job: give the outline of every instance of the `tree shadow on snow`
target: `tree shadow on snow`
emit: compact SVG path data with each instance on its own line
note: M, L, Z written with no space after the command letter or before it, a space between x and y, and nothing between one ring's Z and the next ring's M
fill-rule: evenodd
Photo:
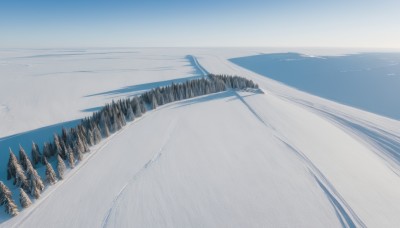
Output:
M175 106L174 109L181 108L191 105L207 102L214 100L220 99L231 98L226 100L226 102L229 102L237 100L244 97L253 96L258 94L258 93L242 95L238 95L237 91L231 90L227 90L229 91L225 91L208 95L203 96L190 99L181 101L180 100L179 105Z
M100 95L106 96L119 95L126 94L135 95L145 91L150 90L157 87L161 87L165 86L170 85L173 83L180 83L184 82L188 80L191 80L203 77L204 76L191 76L193 77L179 78L170 80L160 81L148 83L141 84L128 86L118 89L89 95L88 95L84 97L102 96Z
M150 90L156 87L161 87L170 85L173 83L182 83L189 80L197 79L205 77L208 74L206 70L199 65L194 57L190 55L186 55L184 59L189 62L188 66L192 66L193 68L192 74L194 74L194 76L179 78L169 80L153 82L135 85L128 86L118 89L87 95L84 97L103 96L115 96L125 94L123 95L131 96L136 95L142 92ZM162 70L165 68L161 68Z
M19 145L20 145L24 148L30 158L31 155L32 143L33 140L42 150L43 143L51 141L54 133L61 133L62 128L71 128L77 126L82 120L78 119L76 120L68 121L44 127L20 133L0 138L0 180L6 180L6 169L9 156L9 148L11 148L18 157Z

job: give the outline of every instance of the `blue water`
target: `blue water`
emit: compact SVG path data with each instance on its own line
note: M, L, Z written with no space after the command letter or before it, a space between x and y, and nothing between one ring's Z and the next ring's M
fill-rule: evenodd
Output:
M229 59L234 63L255 72L306 92L335 101L381 115L400 120L400 53L365 53L342 56L331 56L311 57L296 53L280 53L276 54L266 54Z

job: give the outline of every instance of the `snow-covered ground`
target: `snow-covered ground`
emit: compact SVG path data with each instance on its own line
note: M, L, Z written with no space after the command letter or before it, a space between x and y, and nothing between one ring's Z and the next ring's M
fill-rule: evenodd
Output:
M8 143L15 148L19 140L30 140L31 136L42 140L51 137L51 130L59 130L59 124L83 117L112 98L125 97L171 80L202 75L202 71L188 55L195 55L199 64L208 72L240 75L255 80L266 93L260 94L230 91L173 103L148 113L93 149L84 162L67 175L67 179L47 189L40 199L11 220L2 214L2 227L260 227L398 227L400 223L400 181L399 177L400 125L398 121L332 102L294 89L233 64L227 59L263 52L255 49L104 49L87 50L1 50L0 63L0 94L0 150L0 180L4 180Z

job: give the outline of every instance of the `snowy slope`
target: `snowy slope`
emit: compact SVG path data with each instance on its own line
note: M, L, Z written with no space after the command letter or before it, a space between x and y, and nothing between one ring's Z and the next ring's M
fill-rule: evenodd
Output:
M400 198L398 194L400 150L400 122L370 113L339 104L301 92L232 64L225 59L215 55L207 55L199 60L202 65L211 72L216 73L225 72L229 74L236 73L253 79L269 92L268 98L276 97L274 102L249 102L257 110L262 109L263 105L272 105L276 102L280 105L261 115L263 119L270 119L271 125L286 141L291 146L305 157L308 163L318 169L336 189L346 203L365 225L375 227L396 227L400 222L397 215L400 210L399 203Z
M21 215L10 221L10 224L18 226L51 227L127 227L131 226L146 227L189 227L193 226L218 227L222 226L243 227L271 224L282 226L297 224L306 227L312 226L339 226L332 206L300 158L274 136L270 128L262 124L235 93L228 92L173 104L149 114L141 120L128 127L113 139L73 176L63 183L59 183L58 189L45 200L38 205L25 211ZM54 215L48 216L49 211L56 211ZM261 99L263 95L252 95Z
M2 222L0 227L229 227L399 227L400 197L399 161L397 154L400 150L400 122L339 104L301 92L232 64L226 59L253 51L217 51L204 49L198 50L174 50L176 69L181 72L186 71L189 78L201 74L196 61L185 57L189 53L193 53L204 70L213 73L236 74L248 77L259 83L265 94L226 92L174 103L151 112L94 148L85 162L69 173L67 179L49 188L35 204L16 217ZM98 90L92 99L105 100L116 93L117 89ZM131 87L123 90L120 96L130 95L137 91ZM156 56L155 52L165 53L165 50L146 50L141 53L151 52ZM170 58L165 54L162 58Z

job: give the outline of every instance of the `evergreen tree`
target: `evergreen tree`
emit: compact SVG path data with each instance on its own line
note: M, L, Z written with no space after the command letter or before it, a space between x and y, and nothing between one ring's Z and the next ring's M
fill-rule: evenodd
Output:
M127 115L126 116L126 120L129 121L133 121L135 117L132 109L130 108L128 108Z
M86 152L84 144L79 135L77 135L76 142L77 149L82 153Z
M139 101L141 112L142 114L146 113L147 110L146 109L145 104L143 100L144 99L140 99Z
M95 145L94 141L94 137L93 133L91 129L88 129L86 137L86 140L88 144L88 146L92 146Z
M85 152L89 152L90 150L89 151L89 146L86 138L87 130L85 130L83 126L81 124L77 126L77 139L80 143L81 144L83 149L82 151Z
M30 191L30 186L27 178L26 177L25 173L20 165L18 164L15 168L15 172L16 172L14 181L14 185L17 185L15 186L20 187L27 191Z
M27 173L28 179L30 186L30 192L33 197L37 199L39 198L41 193L44 189L44 185L42 180L40 176L39 176L37 172L30 163L28 163L27 168Z
M45 170L46 176L46 182L52 185L56 183L57 181L56 174L52 167L50 163L49 164L46 158L44 160L46 168L46 172Z
M94 131L94 144L98 144L102 139L102 137L99 129L95 124L94 128L93 133Z
M14 216L18 215L19 211L18 212L18 208L17 206L11 197L5 197L5 204L4 202L5 208L5 212L10 215L13 216Z
M103 138L106 138L110 136L110 133L108 125L105 119L104 118L101 122L101 123L100 127L101 125L102 134Z
M0 206L5 204L6 202L6 198L11 198L12 196L12 194L8 187L1 181L0 182Z
M138 97L135 96L132 100L131 103L132 108L135 116L138 117L142 116L142 112L138 98Z
M59 179L62 180L64 177L64 173L66 169L66 166L62 158L58 155L57 158L57 167Z
M73 169L75 166L75 162L74 153L70 147L68 147L68 159L70 168Z
M67 153L65 144L63 140L60 140L60 143L61 151L60 155L63 160L67 159Z
M61 138L65 145L68 145L69 144L68 135L69 135L67 129L63 127L62 129L62 133Z
M54 133L54 148L55 146L54 151L55 151L53 155L62 154L62 149L59 136L58 135Z
M31 151L33 165L37 166L36 165L41 161L42 154L41 156L38 145L36 143L32 142L32 153Z
M14 180L13 184L19 187L21 187L29 191L29 183L27 180L25 173L22 168L12 150L10 148L10 155L8 163L7 176L8 181L9 179L14 178Z
M154 94L153 94L151 98L151 103L152 109L156 109L158 107L158 103L156 98Z
M30 162L28 157L25 151L22 147L23 146L19 145L19 155L20 163L24 170L28 169L27 168L27 162Z
M43 146L43 153L42 160L43 164L45 164L44 162L44 158L48 159L49 158L51 157L51 151L49 143L45 142Z
M83 153L82 152L77 144L78 143L74 143L73 149L75 158L79 161L82 161L83 157Z
M20 202L22 207L24 208L28 208L32 203L29 197L21 187L20 189Z
M121 128L126 125L126 123L127 121L125 116L122 111L121 113L120 111L119 115L119 119L122 126L121 127Z
M15 178L16 174L16 167L20 165L19 164L18 161L16 157L10 147L10 154L8 163L7 172L7 180L10 180L11 178Z

